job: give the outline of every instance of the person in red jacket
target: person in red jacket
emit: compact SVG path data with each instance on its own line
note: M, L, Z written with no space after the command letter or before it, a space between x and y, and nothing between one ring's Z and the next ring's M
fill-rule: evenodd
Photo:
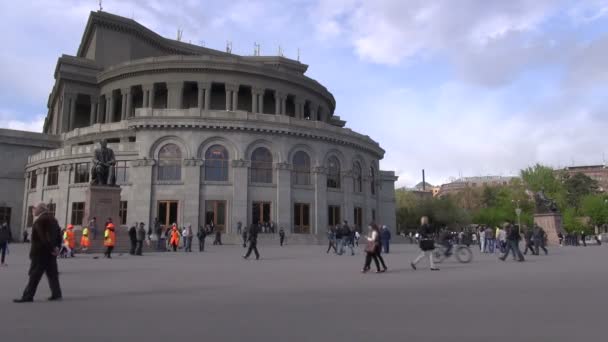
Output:
M107 224L104 234L104 245L106 248L106 252L105 250L104 256L109 259L111 256L112 251L114 248L116 240L115 232L115 228L114 224L110 222L110 223Z

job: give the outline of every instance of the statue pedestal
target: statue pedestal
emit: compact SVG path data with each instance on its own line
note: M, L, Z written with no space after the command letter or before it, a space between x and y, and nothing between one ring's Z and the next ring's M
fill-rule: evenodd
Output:
M96 217L98 227L101 231L102 235L105 228L103 225L110 217L117 228L120 222L119 212L120 210L121 188L117 186L105 186L91 185L86 189L85 196L85 209L83 222L88 222L92 217Z
M543 228L547 235L547 240L548 244L553 245L558 245L559 241L557 234L561 232L563 233L562 222L562 218L561 214L557 213L544 213L542 214L534 214L534 223Z

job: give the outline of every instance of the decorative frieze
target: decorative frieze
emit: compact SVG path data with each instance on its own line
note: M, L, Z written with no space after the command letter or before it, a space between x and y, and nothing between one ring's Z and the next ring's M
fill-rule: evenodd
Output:
M290 170L292 169L292 165L289 163L282 162L280 163L274 163L274 168L278 170Z
M193 158L191 159L184 159L183 162L183 166L192 167L197 166L201 166L203 165L203 161L199 159Z
M60 171L67 172L65 171L70 171L72 169L72 165L70 164L61 164L63 165L59 165L58 170Z
M250 163L249 161L242 159L238 159L236 160L232 160L232 167L235 168L245 168L249 167Z
M131 166L134 167L147 167L155 165L155 160L153 159L143 158L145 159L140 159L132 160L131 162Z
M327 168L322 166L311 167L311 172L315 174L327 174Z

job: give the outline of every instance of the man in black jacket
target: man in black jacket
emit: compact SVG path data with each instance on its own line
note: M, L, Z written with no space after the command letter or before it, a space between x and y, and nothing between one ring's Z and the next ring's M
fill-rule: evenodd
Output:
M5 264L5 257L8 246L9 241L10 243L11 235L10 228L9 228L7 223L5 221L0 227L0 245L1 261L0 266L4 266Z
M135 255L136 250L137 246L137 230L138 224L137 222L129 229L128 233L130 241L130 250L129 254L131 255Z
M533 238L533 232L530 228L526 229L526 230L524 234L525 244L525 249L523 254L526 255L528 251L529 249L533 255L537 254L533 247L532 236Z
M519 230L519 227L510 224L507 229L507 247L505 253L502 257L498 258L504 262L510 251L512 251L514 258L517 256L519 262L523 262L524 258L519 248L519 242L521 238Z
M257 239L259 231L258 227L255 223L251 225L248 234L249 248L247 252L242 258L247 259L250 255L252 251L254 252L256 256L256 260L259 260L260 256L257 247Z
M58 252L62 242L61 230L56 220L48 211L46 204L40 202L33 210L33 215L36 219L33 225L32 230L30 255L31 263L29 273L29 281L21 298L13 300L17 303L32 302L42 276L46 273L51 291L51 296L48 300L53 301L60 300L62 297L59 281L57 261Z

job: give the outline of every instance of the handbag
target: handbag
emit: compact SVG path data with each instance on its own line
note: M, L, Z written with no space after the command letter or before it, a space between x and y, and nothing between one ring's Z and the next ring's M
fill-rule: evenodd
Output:
M434 240L430 239L424 239L420 241L420 249L423 251L427 251L434 250L435 248L434 244Z
M374 241L369 241L366 246L365 248L365 252L372 253L374 253L376 245Z

